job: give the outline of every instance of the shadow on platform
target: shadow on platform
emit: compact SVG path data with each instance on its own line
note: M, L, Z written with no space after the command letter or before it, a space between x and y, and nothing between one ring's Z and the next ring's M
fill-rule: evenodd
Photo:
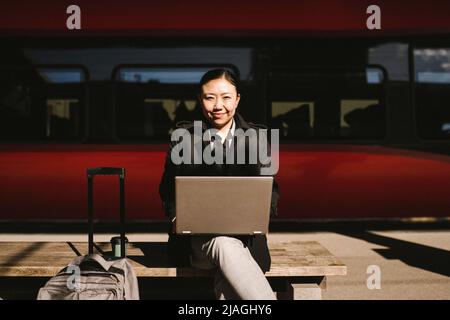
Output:
M446 276L450 278L450 251L425 245L376 234L375 233L366 231L367 232L339 232L340 234L385 247L387 248L373 250L386 259L391 260L396 259L401 261L410 266Z

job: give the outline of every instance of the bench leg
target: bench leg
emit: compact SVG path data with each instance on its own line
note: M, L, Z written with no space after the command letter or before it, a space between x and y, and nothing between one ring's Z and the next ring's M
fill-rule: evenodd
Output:
M309 284L290 284L288 287L288 294L290 299L295 300L322 300L321 289L317 284L311 283L307 283Z
M322 300L321 288L317 284L313 283L306 283L302 284L294 283L296 284L289 283L287 287L287 291L283 292L277 292L277 300Z
M322 290L326 289L326 276L313 276L311 277L305 276L303 277L287 277L271 278L270 282L273 289L277 294L277 300L322 300Z

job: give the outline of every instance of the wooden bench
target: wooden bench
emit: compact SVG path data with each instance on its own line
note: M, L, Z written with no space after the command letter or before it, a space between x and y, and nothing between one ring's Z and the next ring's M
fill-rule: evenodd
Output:
M331 276L346 275L347 267L321 245L315 241L301 242L268 243L272 259L271 270L266 275L272 286L277 293L279 299L321 299L321 290L326 288L326 277ZM0 242L0 277L50 277L55 275L71 261L75 256L85 254L87 250L87 243L53 242ZM205 271L193 268L175 267L168 263L167 254L167 244L163 242L140 242L129 244L127 255L131 262L138 277L143 278L189 278L210 277L214 275L213 271ZM99 243L95 245L99 252L106 254L111 252L110 243Z

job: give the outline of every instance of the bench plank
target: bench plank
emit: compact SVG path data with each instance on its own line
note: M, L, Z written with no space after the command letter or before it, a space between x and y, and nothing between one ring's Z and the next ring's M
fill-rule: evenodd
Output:
M0 242L0 277L50 277L55 275L71 261L75 256L87 253L87 243L51 242ZM270 271L266 273L266 277L293 277L346 275L346 266L342 263L318 242L312 241L303 242L295 241L291 242L268 243L272 259L272 266ZM213 270L207 271L191 268L178 268L169 264L167 257L167 242L138 242L129 244L127 254L138 277L209 277L214 275ZM109 243L99 243L95 246L106 254L111 253L111 247Z

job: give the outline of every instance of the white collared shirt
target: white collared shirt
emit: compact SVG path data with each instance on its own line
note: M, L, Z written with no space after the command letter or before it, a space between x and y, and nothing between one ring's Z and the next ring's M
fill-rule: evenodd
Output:
M227 146L230 147L232 143L235 130L236 125L235 124L234 118L231 120L233 121L232 125L227 134L225 140L226 140L228 144ZM214 144L211 140L211 137L209 137L210 143L212 149L214 148ZM222 141L224 141L224 139L221 134L217 133L221 138Z

